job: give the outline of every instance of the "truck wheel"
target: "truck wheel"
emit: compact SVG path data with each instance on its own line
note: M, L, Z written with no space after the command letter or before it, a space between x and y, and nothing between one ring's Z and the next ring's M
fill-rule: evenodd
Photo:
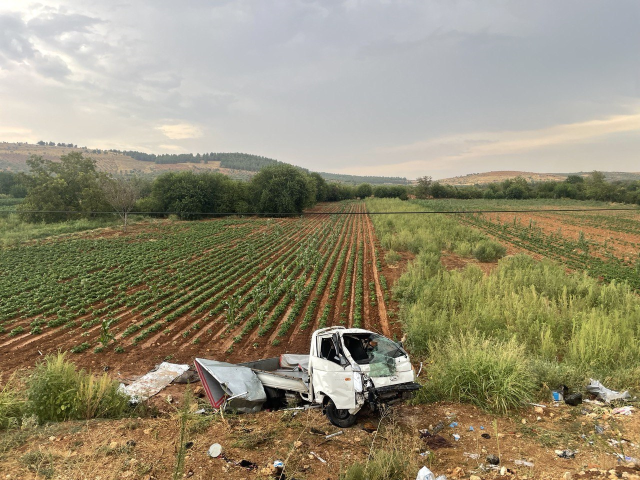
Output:
M329 400L325 408L325 413L329 421L334 425L343 428L347 428L353 425L356 421L356 416L349 413L348 409L337 409L335 405L332 400Z

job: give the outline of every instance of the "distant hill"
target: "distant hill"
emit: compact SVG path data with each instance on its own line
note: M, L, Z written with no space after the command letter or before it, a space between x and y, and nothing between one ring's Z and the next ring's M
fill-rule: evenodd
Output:
M515 178L519 176L523 177L528 181L533 181L537 182L544 181L562 181L570 174L554 174L514 171L491 171L493 172L477 173L437 180L443 184L462 186L467 185L480 185L493 183Z
M482 185L493 183L515 178L519 176L524 178L530 182L557 181L563 181L570 175L578 175L584 177L589 176L591 172L555 173L541 173L518 171L491 171L493 172L477 173L437 180L441 184L461 186ZM631 181L640 180L640 172L603 172L607 181Z
M31 155L39 155L49 160L56 161L61 156L73 151L80 151L94 159L100 170L113 174L158 175L167 171L210 171L222 173L233 178L248 180L263 167L283 162L262 156L240 153L166 154L158 155L135 151L127 151L92 149L71 145L46 145L1 142L0 147L0 170L19 172L29 170L26 161ZM407 178L398 177L360 176L318 172L328 181L353 184L367 183L376 184L408 184Z

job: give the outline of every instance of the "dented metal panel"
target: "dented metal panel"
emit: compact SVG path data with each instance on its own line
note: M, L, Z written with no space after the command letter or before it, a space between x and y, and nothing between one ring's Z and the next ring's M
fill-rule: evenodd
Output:
M195 358L195 365L204 387L208 398L214 408L221 408L227 398L238 396L229 401L228 406L241 412L248 413L259 411L267 398L262 384L252 369L219 361Z

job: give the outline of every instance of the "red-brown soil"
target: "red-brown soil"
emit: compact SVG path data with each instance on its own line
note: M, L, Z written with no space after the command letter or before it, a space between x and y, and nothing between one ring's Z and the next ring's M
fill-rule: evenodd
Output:
M585 405L578 407L550 406L537 413L531 405L511 417L494 416L467 405L437 403L417 406L398 405L384 418L362 412L356 425L327 442L323 435L338 432L318 410L261 412L257 414L190 416L185 442L192 442L186 453L183 473L188 478L271 479L267 469L276 459L284 462L287 477L311 480L337 479L354 461L366 462L371 450L400 448L404 459L410 464L408 479L413 480L420 466L428 466L436 475L445 474L450 478L468 478L473 474L482 479L563 479L567 471L572 478L637 478L637 467L619 462L615 455L622 452L629 457L639 458L640 421L637 413L631 416L610 415L610 409ZM0 470L3 478L15 480L45 478L34 473L37 468L42 472L49 468L53 478L106 480L126 478L145 480L171 478L175 470L180 424L176 411L182 405L184 386L175 385L168 388L153 398L161 417L58 423L32 429L4 432L0 454ZM420 438L419 429L432 430L441 421L445 426L439 434L449 446L440 449ZM500 475L499 470L483 470L488 455L498 455L506 474ZM212 443L222 444L225 458L210 458L206 452ZM576 450L575 459L559 458L555 450ZM256 465L253 470L237 465L243 459ZM605 428L600 436L594 433L595 424ZM533 466L517 465L516 461L532 462ZM323 463L309 453L313 452L328 463Z

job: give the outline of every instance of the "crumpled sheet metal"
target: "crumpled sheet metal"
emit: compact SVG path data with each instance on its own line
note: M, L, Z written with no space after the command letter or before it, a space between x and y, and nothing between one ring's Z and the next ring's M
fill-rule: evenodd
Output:
M172 382L176 378L183 374L189 369L189 365L183 364L174 364L163 361L157 369L148 373L129 385L124 387L123 391L134 400L145 400L158 393Z
M228 363L211 360L196 358L195 365L209 400L214 408L221 408L227 398L247 393L228 402L229 407L244 413L253 413L261 410L263 404L267 398L262 384L252 369Z
M586 386L586 390L590 393L595 395L604 402L609 403L616 400L622 400L630 398L628 391L620 392L615 391L608 389L602 385L599 381L590 378L590 384Z
M303 367L301 368L308 371L309 365L309 355L301 354L280 354L280 368L288 368Z

